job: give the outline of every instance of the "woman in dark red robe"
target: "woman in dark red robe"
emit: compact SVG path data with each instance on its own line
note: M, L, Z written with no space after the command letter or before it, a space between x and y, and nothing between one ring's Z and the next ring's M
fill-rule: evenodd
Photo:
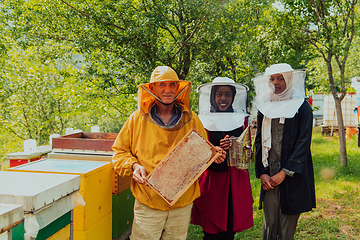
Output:
M235 167L229 167L226 160L220 164L213 163L201 176L199 180L201 191L201 195L194 203L192 212L191 223L202 227L204 232L204 240L213 239L225 240L228 239L234 239L235 232L240 232L253 226L253 200L248 169L239 169ZM224 82L222 86L218 84L211 87L210 101L211 107L211 112L222 113L230 113L234 112L233 106L234 98L236 94L236 88L232 85L236 84L233 80L222 78ZM229 147L229 142L228 137L239 137L244 130L248 125L248 120L244 117L243 125L231 130L221 131L212 131L207 129L209 140L213 145L222 147L227 150ZM224 114L224 118L228 118L230 115Z

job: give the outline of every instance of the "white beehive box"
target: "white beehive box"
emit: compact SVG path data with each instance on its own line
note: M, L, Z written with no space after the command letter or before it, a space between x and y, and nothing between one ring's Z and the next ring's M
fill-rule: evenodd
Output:
M52 150L51 146L49 145L45 145L43 146L38 146L34 151L28 152L22 152L8 153L7 155L8 159L30 159L35 157L38 156L46 155L46 154L51 152Z
M0 203L4 203L19 204L23 206L23 210L25 217L25 229L27 234L31 237L36 238L38 231L44 228L62 216L70 211L75 207L74 202L75 193L80 190L80 176L76 175L53 174L41 173L13 172L11 171L0 171Z
M16 204L6 204L0 203L0 239L9 239L9 233L11 234L12 228L24 221L24 216L23 209L22 205Z
M40 173L11 172L7 171L0 171L0 202L5 203L20 204L24 206L24 211L28 212L35 213L43 208L64 197L79 190L80 188L80 177L76 175L52 174Z
M346 95L344 99L343 99L341 103L344 123L345 127L356 127L357 125L356 120L357 120L354 114L354 110L357 106L357 102L356 95ZM338 126L334 99L332 95L328 95L324 97L323 124L327 126Z

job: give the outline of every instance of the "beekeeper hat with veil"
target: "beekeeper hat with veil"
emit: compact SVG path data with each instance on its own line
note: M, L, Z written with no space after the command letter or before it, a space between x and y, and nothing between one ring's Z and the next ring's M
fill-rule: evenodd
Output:
M197 88L199 95L199 113L198 115L205 128L210 131L230 131L240 127L244 124L245 117L248 116L246 105L247 105L247 95L248 87L242 84L237 83L233 80L227 77L217 77L212 82L201 85ZM231 89L233 98L231 103L229 107L224 111L220 111L215 101L215 93L217 89L222 86L227 86Z
M305 79L306 73L304 69L298 70L294 70L289 64L281 63L279 64L275 64L267 68L262 76L257 77L253 79L256 95L256 101L257 109L264 115L261 132L262 134L262 152L263 156L262 158L264 167L268 166L267 159L269 151L271 147L271 119L276 118L280 118L280 123L284 123L286 118L293 118L304 101L305 95ZM286 84L285 89L281 92L277 94L274 93L275 89L274 84L270 81L270 77L276 74L282 74Z

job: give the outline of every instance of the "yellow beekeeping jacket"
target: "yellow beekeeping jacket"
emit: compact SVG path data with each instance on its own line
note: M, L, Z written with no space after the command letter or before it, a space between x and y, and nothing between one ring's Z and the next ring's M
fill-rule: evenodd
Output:
M175 102L182 109L183 115L176 127L170 129L163 126L159 126L153 122L149 114L151 108L155 102L155 98L149 88L149 84L160 81L173 81L177 76L175 72L170 68L161 67L154 70L150 83L145 84L138 86L138 110L131 115L122 128L114 143L112 148L114 152L113 161L113 166L116 172L121 176L132 176L132 165L136 162L143 166L149 174L193 127L207 140L207 134L199 118L190 108L190 82L177 80L180 86L178 90ZM169 210L169 206L151 187L135 182L132 178L130 186L132 193L137 200L149 207L160 210ZM179 208L191 204L194 200L200 196L200 188L197 180L179 199L171 208Z
M132 165L136 162L145 167L148 175L177 143L184 137L189 130L193 127L207 139L207 135L200 120L194 112L191 121L180 129L176 131L168 131L148 121L141 115L139 111L135 111L126 122L123 127L114 143L113 148L115 154L113 158L115 171L121 176L128 176L132 175ZM148 186L135 182L132 178L131 183L131 190L135 198L149 207L161 210L169 210L169 205L153 190ZM200 188L197 180L179 199L172 208L182 207L192 203L196 198L200 196Z

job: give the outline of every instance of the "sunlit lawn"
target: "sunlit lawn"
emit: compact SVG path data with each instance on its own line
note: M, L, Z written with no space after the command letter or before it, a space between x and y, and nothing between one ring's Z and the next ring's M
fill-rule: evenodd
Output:
M313 133L312 148L315 177L317 208L310 212L301 214L296 232L295 239L360 239L360 153L360 148L357 147L357 135L347 140L348 168L342 169L340 165L338 138L321 136L320 132L320 128L315 128ZM262 211L258 209L259 194L260 188L259 180L255 178L254 165L253 162L250 169L249 168L254 202L253 210L254 216L254 227L243 232L235 234L235 239L261 239L262 215ZM190 224L189 228L188 239L191 240L202 239L203 236L201 227Z

